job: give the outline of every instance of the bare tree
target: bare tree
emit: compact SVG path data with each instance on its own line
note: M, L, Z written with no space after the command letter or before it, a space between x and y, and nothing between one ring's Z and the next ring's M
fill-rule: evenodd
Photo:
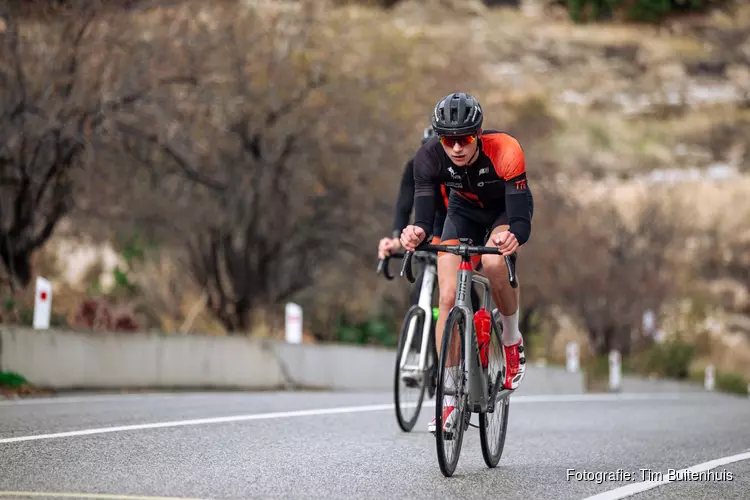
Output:
M139 79L133 72L129 81L120 83L113 77L114 63L107 55L107 44L118 45L110 26L117 23L115 14L103 15L94 2L84 2L59 18L53 17L37 31L25 27L16 16L8 16L4 32L0 34L0 59L6 62L0 69L0 257L12 287L25 287L31 279L30 257L53 233L60 220L72 210L74 189L82 167L89 162L92 142L106 119L144 99L153 88L176 81L185 81L185 77Z
M553 167L540 162L535 164L531 189L533 193L534 207L531 238L519 252L520 256L517 264L520 284L520 310L519 327L524 334L531 333L538 324L534 323L546 316L550 308L560 303L559 285L555 280L554 269L571 260L570 249L566 245L567 232L559 229L568 227L571 220L577 220L578 206L570 195L562 191L554 180L556 171ZM528 336L527 344L530 349L534 341L533 336Z
M160 240L190 248L187 269L203 290L210 308L229 331L248 331L256 311L272 308L293 296L309 301L307 319L345 296L352 308L352 290L358 290L357 306L364 310L373 300L374 261L378 236L386 233L403 164L414 151L434 100L452 83L468 74L460 66L448 73L427 72L428 60L412 50L417 44L371 27L373 36L354 35L345 17L331 15L323 2L307 1L275 4L256 8L190 4L160 11L161 23L171 25L170 32L154 32L148 46L163 61L185 63L201 80L191 92L168 94L141 104L106 124L109 136L107 161L118 168L98 171L81 210L134 225L147 221ZM365 278L360 282L331 279L338 273ZM413 98L392 100L391 95L403 95L406 88ZM330 301L321 305L316 299L323 290ZM316 294L302 298L314 283Z
M695 238L692 250L694 254L693 265L697 275L696 284L707 290L711 290L716 304L726 310L742 314L750 314L750 302L747 298L750 287L750 234L746 227L747 214L740 213L744 215L732 217L736 220L731 222L722 214L712 221L709 229L702 231L699 238ZM713 281L714 287L710 286Z
M630 225L613 206L596 206L596 215L589 215L590 219L570 233L564 244L568 257L560 261L552 273L562 304L582 321L588 333L593 351L598 355L607 353L610 349L617 348L625 354L630 353L634 334L638 329L644 312L649 308L657 313L679 290L679 281L676 271L678 260L677 253L683 249L688 236L687 228L673 211L667 210L657 201L645 201Z
M303 50L314 51L319 43L309 18L299 14L263 18L253 13L236 22L237 13L225 13L235 19L223 23L220 36L210 29L197 34L200 53L186 56L198 60L205 53L221 54L200 71L206 78L188 106L181 101L162 103L158 108L142 109L132 120L120 119L116 127L123 140L122 147L159 178L159 196L187 209L182 222L190 253L189 267L194 278L207 293L207 305L229 331L248 331L252 311L282 302L312 283L318 269L353 246L357 237L355 221L359 207L351 201L364 192L365 171L346 167L355 157L345 138L335 137L342 127L324 131L320 121L332 117L329 92L333 91L325 66L317 60L305 61ZM150 121L155 127L142 126Z

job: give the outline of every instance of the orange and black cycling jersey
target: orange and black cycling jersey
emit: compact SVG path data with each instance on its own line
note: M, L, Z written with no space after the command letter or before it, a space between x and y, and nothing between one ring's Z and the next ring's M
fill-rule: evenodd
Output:
M509 134L493 130L487 130L482 133L478 146L478 157L473 164L461 167L455 165L445 151L437 138L430 139L416 153L414 159L415 201L415 225L423 229L428 236L432 232L436 202L435 189L441 185L449 187L459 195L479 208L507 214L511 231L522 245L530 238L531 227L529 186L527 182L524 153L518 141Z
M408 161L403 173L396 205L392 230L392 236L396 238L400 237L402 231L408 225L414 202L415 187L414 178L414 160L413 158ZM437 231L442 231L442 226L447 213L448 197L451 191L446 186L442 185L436 189L436 195L440 197L443 203L437 203L433 228Z

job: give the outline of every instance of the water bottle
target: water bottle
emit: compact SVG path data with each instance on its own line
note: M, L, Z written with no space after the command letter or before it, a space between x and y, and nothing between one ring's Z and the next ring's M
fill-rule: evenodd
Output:
M474 315L474 322L476 331L481 365L485 370L488 366L488 354L491 337L491 318L489 312L483 308L477 311Z

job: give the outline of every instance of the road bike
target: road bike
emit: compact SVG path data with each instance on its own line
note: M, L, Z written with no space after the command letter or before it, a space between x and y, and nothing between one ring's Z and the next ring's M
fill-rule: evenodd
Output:
M437 285L437 264L435 254L418 253L414 257L422 265L423 275L417 302L411 306L405 315L400 333L396 354L394 376L394 404L397 423L403 432L410 432L417 422L426 390L429 398L433 397L436 389L437 355L434 337L434 326L437 310L432 304ZM395 253L379 261L377 273L382 273L387 280L391 280L395 277L390 274L388 265L391 258L403 258L405 253Z
M481 449L485 463L490 468L496 467L503 452L507 430L511 390L504 388L505 371L504 352L501 339L501 323L495 318L488 277L475 273L471 260L471 256L489 254L502 255L497 247L473 246L471 239L459 239L458 245L432 245L423 243L416 248L416 252L449 252L461 257L458 275L455 304L450 310L445 324L438 366L435 412L436 422L436 439L438 462L442 473L447 477L452 476L458 463L464 432L470 424L472 412L478 414ZM444 427L444 399L447 395L456 397L456 406L453 411L456 425ZM472 309L469 290L474 282L483 288L483 302L476 314ZM406 252L400 273L413 283L414 279L411 266L412 252ZM515 255L505 257L510 285L516 289ZM498 422L498 432L495 438L490 433L492 420ZM456 376L452 387L446 387L446 378L450 375ZM458 339L458 346L451 346L453 339ZM493 368L492 359L497 363Z

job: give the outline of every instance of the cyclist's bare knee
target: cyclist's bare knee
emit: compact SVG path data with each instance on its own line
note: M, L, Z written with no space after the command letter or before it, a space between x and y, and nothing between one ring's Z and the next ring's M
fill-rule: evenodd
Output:
M460 257L452 254L443 254L438 257L439 305L440 309L444 311L451 308L454 304L456 293L458 268L460 263Z
M439 308L438 320L436 322L435 338L438 351L439 353L442 345L443 331L449 310L452 308L455 302L458 269L460 262L460 257L452 254L443 254L438 256Z
M501 281L508 282L508 272L504 257L499 255L484 254L482 258L483 273L494 283L497 280L499 285ZM502 225L495 228L492 232L493 236L508 229L510 227L506 225ZM496 248L497 246L490 237L485 246Z
M456 290L455 286L452 288L440 288L439 304L439 308L444 311L446 311L453 307L455 302Z
M503 282L509 282L507 265L503 256L497 255L484 255L482 258L483 273L494 283L494 281ZM488 242L488 246L490 246Z

